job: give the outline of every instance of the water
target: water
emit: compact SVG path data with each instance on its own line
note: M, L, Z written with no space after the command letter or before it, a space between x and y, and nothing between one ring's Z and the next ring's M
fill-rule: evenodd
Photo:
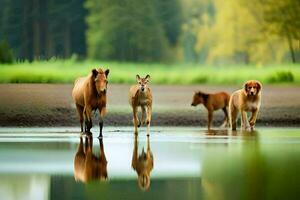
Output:
M300 193L300 128L258 128L257 132L249 133L218 131L209 134L198 128L166 128L156 127L151 129L150 138L143 129L137 139L132 132L132 128L109 128L105 127L104 137L102 141L96 138L84 137L80 138L76 128L0 128L0 197L5 200L16 199L39 199L43 200L54 199L131 199L213 199L299 199Z

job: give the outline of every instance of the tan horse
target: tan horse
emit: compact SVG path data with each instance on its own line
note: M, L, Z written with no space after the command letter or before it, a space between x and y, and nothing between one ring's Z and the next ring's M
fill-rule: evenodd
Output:
M129 103L131 106L133 110L133 121L135 129L135 134L138 134L137 127L139 127L145 123L145 119L146 109L147 107L147 112L146 121L148 128L150 127L152 108L152 94L151 90L148 86L148 81L149 83L150 76L148 75L144 78L140 78L140 76L136 74L136 79L138 84L131 86L129 93ZM141 107L142 111L141 121L139 121L137 113L139 105Z
M80 181L86 183L92 180L107 180L107 162L104 150L103 140L99 138L100 148L99 157L96 157L93 153L93 139L91 136L87 136L85 143L85 147L83 144L83 140L81 136L80 138L80 142L75 156L74 163L74 177L76 181Z
M105 71L100 68L97 70L93 69L91 74L86 77L81 77L76 80L74 84L74 87L72 92L72 96L76 106L80 119L81 128L81 132L83 132L83 119L85 122L85 132L89 132L92 127L92 111L98 109L99 111L99 122L100 130L99 137L102 137L103 120L106 110L106 98L107 86L108 80L107 82L107 77L109 73L109 69L105 70Z
M137 135L135 135L134 146L133 154L132 159L132 167L136 172L138 176L138 183L139 187L143 190L145 190L149 189L150 185L150 174L153 168L153 155L150 146L149 135L147 135L147 151L145 152L143 147L142 152L139 156L138 153L138 144Z

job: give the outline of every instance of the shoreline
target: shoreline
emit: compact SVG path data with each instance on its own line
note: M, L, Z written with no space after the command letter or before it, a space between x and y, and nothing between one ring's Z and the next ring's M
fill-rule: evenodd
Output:
M71 96L72 84L0 84L0 127L64 127L71 126L80 127L79 120ZM198 106L193 109L190 105L194 91L200 89L212 93L218 91L225 91L230 93L236 89L235 87L202 85L197 85L193 86L152 86L154 97L153 109L151 126L161 126L188 127L193 126L205 128L207 123L207 110L202 106ZM263 86L262 106L258 118L256 126L287 127L300 127L300 86L274 87L276 86ZM113 85L109 85L107 112L104 119L104 126L132 126L132 113L127 98L129 85ZM221 124L224 116L221 110L214 112L214 118L213 122L215 129ZM93 120L93 126L98 126L98 120Z

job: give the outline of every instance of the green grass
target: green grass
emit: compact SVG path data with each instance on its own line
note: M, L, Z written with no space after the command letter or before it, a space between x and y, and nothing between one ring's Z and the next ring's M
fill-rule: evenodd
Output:
M152 84L173 84L177 85L200 84L240 84L249 79L255 79L259 80L264 84L289 84L300 85L300 64L295 65L287 64L283 65L255 66L242 65L212 66L208 66L192 64L157 64L135 63L108 62L94 61L83 61L81 62L70 59L68 60L57 60L16 63L12 65L0 65L0 83L72 83L77 77L89 74L92 68L103 66L110 69L109 80L110 83L134 83L136 74L143 76L150 74Z

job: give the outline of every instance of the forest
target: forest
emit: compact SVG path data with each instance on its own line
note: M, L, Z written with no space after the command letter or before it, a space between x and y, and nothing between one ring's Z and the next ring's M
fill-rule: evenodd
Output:
M300 1L296 0L279 1L275 0L230 0L226 1L218 0L115 0L0 0L0 62L15 62L56 59L68 59L72 57L81 60L97 60L126 62L167 63L191 63L211 65L238 64L251 64L258 65L300 62Z

